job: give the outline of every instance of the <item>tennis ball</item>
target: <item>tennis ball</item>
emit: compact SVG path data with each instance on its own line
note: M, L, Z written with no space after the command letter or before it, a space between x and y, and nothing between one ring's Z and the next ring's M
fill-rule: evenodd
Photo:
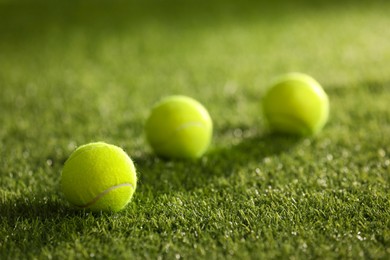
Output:
M290 73L282 77L273 84L266 93L262 101L263 112L268 122L270 127L274 132L278 132L305 136L315 134L319 132L327 122L329 113L329 102L328 97L318 82L310 76L300 73Z
M61 180L62 190L67 200L73 205L81 209L89 209L93 211L118 211L124 208L131 199L136 188L137 179L134 164L127 154L120 148L116 146L101 142L96 142L81 146L73 152L65 163L62 173Z
M146 137L149 143L156 154L162 157L171 158L176 158L195 159L201 157L207 149L212 139L212 120L204 106L197 101L189 97L176 95L167 97L156 104L152 109L149 116L146 121L145 126Z

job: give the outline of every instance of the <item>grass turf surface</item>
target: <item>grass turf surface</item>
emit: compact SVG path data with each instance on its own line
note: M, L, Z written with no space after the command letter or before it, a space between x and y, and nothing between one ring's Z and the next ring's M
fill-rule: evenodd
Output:
M40 3L1 1L0 9L0 258L162 258L386 258L390 257L390 195L389 191L390 145L390 50L389 43L390 3L383 1L338 2L334 1L278 1L271 5L246 1L240 3L217 1L212 3L189 1L185 4L178 1L96 3ZM134 199L125 210L117 214L76 211L67 204L59 190L60 174L64 162L76 146L99 139L123 147L135 161L139 175L139 185ZM208 154L199 161L167 161L156 158L145 143L142 128L149 109L156 100L169 94L184 94L196 98L208 108L215 125L214 141ZM289 71L304 71L320 81L329 95L331 103L331 119L319 136L301 139L267 134L259 103L266 87L274 77Z

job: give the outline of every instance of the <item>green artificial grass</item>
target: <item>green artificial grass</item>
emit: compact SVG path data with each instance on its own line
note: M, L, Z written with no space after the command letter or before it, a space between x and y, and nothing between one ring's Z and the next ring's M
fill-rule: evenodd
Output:
M276 1L272 4L259 1L169 1L92 2L60 1L0 1L0 259L67 259L90 258L129 259L248 259L289 258L293 259L342 258L388 259L390 255L390 77L389 69L390 59L390 3L386 1ZM93 213L75 210L65 200L59 188L61 170L66 159L76 147L91 141L104 141L123 147L134 160L139 176L139 183L133 201L120 213ZM193 161L160 159L153 155L144 138L143 125L150 108L159 98L173 94L183 94L196 98L207 107L214 121L214 139L209 151L201 160ZM331 104L330 120L321 133L313 137L300 138L269 134L260 110L260 100L266 88L275 77L290 71L309 73L321 83L329 96Z

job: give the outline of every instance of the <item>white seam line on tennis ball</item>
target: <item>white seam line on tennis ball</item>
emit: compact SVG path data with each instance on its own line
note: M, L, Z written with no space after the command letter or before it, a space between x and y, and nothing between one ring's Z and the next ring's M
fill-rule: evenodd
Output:
M175 129L175 131L179 131L187 128L195 126L196 127L203 127L203 124L200 122L188 122L186 123L181 125Z
M120 185L113 186L105 190L99 194L91 201L83 205L78 205L78 207L82 208L86 208L94 204L95 203L101 198L105 195L114 190L118 188L129 186L133 189L134 189L134 186L130 183L124 183L122 184L118 184Z

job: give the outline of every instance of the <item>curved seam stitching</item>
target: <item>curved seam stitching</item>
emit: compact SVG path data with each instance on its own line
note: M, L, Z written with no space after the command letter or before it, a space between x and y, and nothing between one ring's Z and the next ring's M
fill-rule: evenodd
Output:
M101 198L105 195L109 193L111 191L115 189L128 186L132 187L132 189L134 189L134 185L130 183L125 183L121 184L118 185L114 186L113 186L105 190L99 194L91 201L83 205L77 205L77 207L84 208L86 208L94 204Z

